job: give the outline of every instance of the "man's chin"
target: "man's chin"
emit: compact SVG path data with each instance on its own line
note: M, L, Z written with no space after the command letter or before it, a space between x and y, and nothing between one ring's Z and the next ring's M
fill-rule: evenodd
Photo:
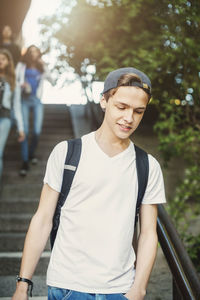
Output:
M129 138L133 133L135 131L132 131L130 132L125 133L121 132L117 134L117 135L119 139L124 140L129 139Z

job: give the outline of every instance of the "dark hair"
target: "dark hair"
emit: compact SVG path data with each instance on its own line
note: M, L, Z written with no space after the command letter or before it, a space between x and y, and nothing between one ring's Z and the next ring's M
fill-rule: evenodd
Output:
M13 59L10 53L7 49L2 49L4 48L0 49L0 54L5 55L8 60L8 65L5 69L5 77L6 81L10 84L11 90L14 91L15 87L15 71Z
M27 49L25 54L22 57L22 62L26 64L27 67L29 67L34 63L36 69L40 71L42 73L44 72L44 68L42 63L38 60L34 61L32 59L31 53L31 49L32 47L36 48L39 54L39 58L41 58L42 55L40 49L34 45L30 45Z
M11 31L12 35L11 33L11 38L9 39L13 42L15 37L13 31L12 27L8 24L5 24L5 26L4 24L2 28L1 26L0 40L1 43L3 43L3 30L7 27L9 27Z
M137 75L133 73L129 73L121 75L118 81L117 86L116 88L111 89L105 93L103 94L106 101L116 93L119 88L119 87L124 86L132 86L133 81L134 82L137 82L142 83L142 82L141 78ZM150 100L150 95L149 98Z

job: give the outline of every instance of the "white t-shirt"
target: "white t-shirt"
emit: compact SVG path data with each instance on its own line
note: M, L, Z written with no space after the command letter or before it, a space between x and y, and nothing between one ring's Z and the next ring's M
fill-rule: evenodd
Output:
M80 161L67 199L61 211L60 223L51 256L47 274L47 285L89 293L124 293L129 290L134 280L135 272L134 267L135 255L132 245L132 241L134 230L135 209L138 189L137 176L135 161L135 150L132 141L127 149L113 157L110 157L102 151L96 141L94 132L82 137L82 149ZM53 150L48 161L44 182L60 193L65 159L67 151L67 141L58 144ZM166 202L162 174L159 163L149 154L149 179L142 204L153 204Z

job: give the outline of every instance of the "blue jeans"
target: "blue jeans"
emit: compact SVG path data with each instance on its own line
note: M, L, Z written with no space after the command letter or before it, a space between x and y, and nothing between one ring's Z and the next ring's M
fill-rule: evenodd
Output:
M1 118L0 116L0 181L1 183L1 179L3 168L3 155L7 139L10 131L11 125L11 119L7 118Z
M122 293L108 294L100 294L77 292L77 291L59 288L48 286L48 300L92 300L127 300L127 299Z
M30 157L34 157L34 155L38 142L42 127L43 121L43 105L40 100L35 96L32 96L32 95L25 99L22 99L22 112L23 116L24 126L25 135L26 135L25 139L21 144L21 152L22 160L24 161L28 161ZM33 113L33 129L30 146L30 150L28 144L29 124L29 119L30 111L34 112Z

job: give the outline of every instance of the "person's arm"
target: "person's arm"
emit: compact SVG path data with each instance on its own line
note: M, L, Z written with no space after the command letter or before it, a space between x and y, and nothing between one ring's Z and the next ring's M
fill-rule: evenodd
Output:
M145 296L148 282L153 266L155 259L157 251L157 245L158 241L156 228L157 222L157 205L153 204L142 204L140 212L140 233L138 241L137 255L136 262L136 270L134 282L132 286L125 296L126 297L131 300L143 300Z
M44 184L42 191L39 205L37 210L32 219L26 236L22 258L20 271L19 276L27 279L31 280L32 277L38 262L47 242L49 236L51 231L53 218L58 199L59 193L52 189L48 184ZM16 290L11 300L28 300L28 284L21 281L17 283Z

